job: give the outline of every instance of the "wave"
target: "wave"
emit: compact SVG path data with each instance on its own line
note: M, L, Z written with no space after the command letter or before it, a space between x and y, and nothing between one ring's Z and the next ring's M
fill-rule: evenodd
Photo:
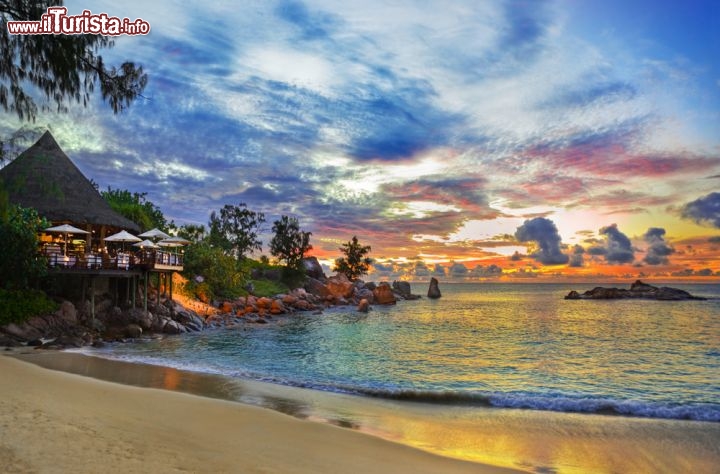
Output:
M186 371L205 373L294 387L330 392L408 402L458 406L509 408L575 413L582 413L712 422L720 422L720 404L710 403L688 403L680 404L596 397L569 396L565 394L513 393L435 390L400 389L368 387L288 379L250 371L239 371L207 366L200 363L191 363L144 356L132 356L80 349L76 351L104 358L128 362L164 366Z

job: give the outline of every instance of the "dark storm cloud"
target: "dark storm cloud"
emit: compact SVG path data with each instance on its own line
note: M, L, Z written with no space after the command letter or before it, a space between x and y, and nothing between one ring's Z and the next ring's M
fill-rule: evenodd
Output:
M561 238L553 221L543 217L538 217L530 220L526 220L522 226L518 227L515 233L516 239L520 242L526 242L535 241L541 248L530 256L540 262L547 265L563 264L568 263L569 257L561 252L560 248Z
M570 256L569 267L582 267L584 264L584 257L585 249L577 244L573 246L572 252Z
M616 224L611 225L600 229L599 234L605 236L605 258L608 263L618 264L634 262L634 251L630 239L618 229Z
M699 224L709 224L720 229L720 193L714 192L684 205L681 210L681 217L692 220Z
M674 253L674 248L668 245L664 238L666 231L662 228L649 228L647 232L643 235L644 240L648 245L647 251L643 261L650 265L659 265L668 263L668 256Z

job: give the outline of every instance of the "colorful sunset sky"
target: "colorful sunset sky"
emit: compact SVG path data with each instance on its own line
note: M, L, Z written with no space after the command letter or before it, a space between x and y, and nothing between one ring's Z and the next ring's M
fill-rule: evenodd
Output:
M312 232L313 253L326 263L339 256L338 246L355 235L372 249L376 273L390 277L496 278L645 277L720 279L720 2L713 0L560 0L456 1L354 0L183 2L73 0L65 3L72 15L84 10L150 22L149 36L121 37L105 57L109 64L131 59L143 65L150 78L145 97L117 116L98 97L87 108L73 107L68 115L40 115L37 125L48 124L59 144L87 176L101 185L143 192L177 223L207 223L210 212L228 204L243 203L266 214L270 225L281 213L297 217L304 229ZM5 133L21 126L14 116L5 113L0 122Z

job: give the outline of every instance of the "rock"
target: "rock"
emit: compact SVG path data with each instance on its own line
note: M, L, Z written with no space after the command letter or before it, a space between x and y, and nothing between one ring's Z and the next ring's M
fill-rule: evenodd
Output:
M43 345L43 341L40 339L34 339L27 342L27 346L34 347L38 347Z
M269 298L265 297L262 297L257 299L257 306L258 310L270 310L273 302L273 300Z
M565 299L570 300L582 299L579 293L577 291L573 290L569 292L569 294L565 296Z
M326 287L332 296L337 299L342 298L351 298L354 290L354 285L343 273L339 273L327 279Z
M440 291L439 288L439 283L437 279L433 277L432 277L430 281L428 292L427 294L428 298L435 299L439 298L442 296Z
M366 288L361 288L363 289L357 290L355 291L354 298L358 301L364 299L368 300L368 303L371 304L374 302L374 296L373 291Z
M293 306L300 299L296 296L291 294L283 295L282 302L284 305Z
M357 310L357 311L361 312L366 313L369 311L370 305L369 301L366 299L361 299L358 305Z
M317 258L315 257L305 257L303 260L304 268L305 266L306 276L316 279L322 282L328 280Z
M84 341L79 337L67 335L62 335L57 338L49 344L53 346L72 347L78 348L84 346Z
M77 315L77 311L74 305L69 301L63 301L60 306L60 309L55 313L60 317L69 324L76 324L78 321Z
M407 298L411 296L411 286L409 282L405 281L393 281L392 286L393 290L397 293L404 298Z
M281 300L273 300L270 307L270 313L274 315L283 314L287 311L286 310Z
M162 330L163 333L170 334L178 334L183 333L188 331L185 328L176 322L172 320L167 320Z
M320 281L314 278L308 277L305 282L304 289L309 293L317 296L323 299L331 295L330 290Z
M627 298L648 299L667 301L694 300L704 300L705 298L694 296L683 290L667 287L656 287L637 280L631 285L630 290L614 288L596 287L581 294L574 290L569 292L565 297L566 300L570 300L591 299L595 300L602 299L623 299Z
M373 282L368 282L365 284L365 288L371 291L375 291L373 290L378 286Z
M125 337L136 339L142 336L143 330L139 325L135 324L129 324L124 328L124 333Z
M18 325L14 323L10 323L4 327L4 331L8 334L17 338L22 341L27 341L40 338L44 335L40 331L26 324Z
M395 304L396 300L395 296L390 286L387 282L382 282L377 286L373 292L374 300L376 304L388 305L389 304Z
M223 313L229 313L233 312L233 306L231 302L226 301L224 302L223 302L219 309Z
M300 300L295 303L294 308L295 308L302 311L308 311L312 309L312 306L308 301L304 300Z

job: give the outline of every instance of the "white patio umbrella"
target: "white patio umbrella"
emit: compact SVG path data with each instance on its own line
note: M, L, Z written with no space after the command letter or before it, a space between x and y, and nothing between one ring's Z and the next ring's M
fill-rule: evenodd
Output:
M136 247L147 248L158 248L158 245L156 244L152 241L147 239L143 240L132 245Z
M169 237L158 242L158 246L173 247L177 247L187 245L191 243L190 241L180 237Z
M69 234L89 234L89 232L78 228L68 224L64 224L62 225L56 226L45 229L45 232L62 233L64 234L64 256L68 255L67 254L67 242Z
M156 238L163 239L167 239L171 236L167 234L160 230L156 228L154 228L141 234L139 234L139 237L146 238L154 239Z
M105 237L104 241L117 242L122 242L123 246L123 252L124 250L124 242L139 242L143 240L133 235L124 230L121 231L108 237Z

